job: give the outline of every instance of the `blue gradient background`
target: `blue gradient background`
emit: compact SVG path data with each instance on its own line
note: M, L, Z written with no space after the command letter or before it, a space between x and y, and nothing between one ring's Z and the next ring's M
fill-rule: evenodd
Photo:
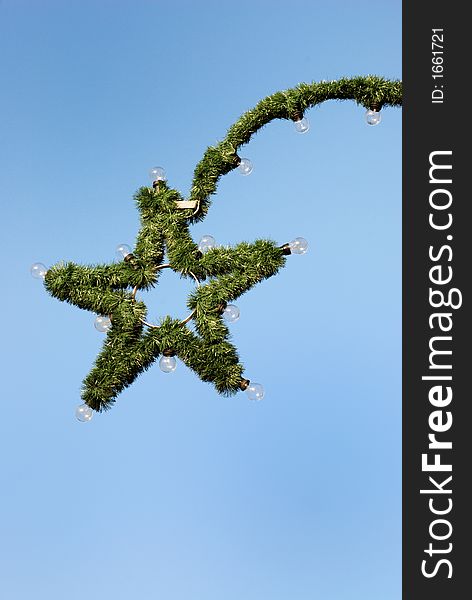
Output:
M401 6L399 1L275 1L201 2L4 0L0 2L1 125L2 265L2 358L0 572L2 597L11 600L127 600L132 598L178 600L392 600L400 598L400 534L401 110L385 109L381 126L367 127L363 109L352 103L328 103L309 112L311 132L301 137L287 121L270 124L241 151L256 167L249 178L234 172L223 178L207 219L192 229L195 240L209 232L223 245L266 236L283 243L300 234L311 242L308 255L290 257L285 270L240 298L241 320L231 327L248 376L266 387L265 401L251 404L243 394L223 399L180 363L174 375L165 375L155 365L120 396L113 410L84 425L74 419L81 384L104 340L93 328L93 315L50 298L28 272L32 261L50 265L62 259L85 263L111 261L118 242L133 243L139 220L131 197L154 164L165 166L170 184L187 194L194 168L207 145L219 140L239 115L269 93L306 81L372 73L396 79L401 76ZM152 316L185 313L185 296L191 285L166 272L160 287L147 295Z

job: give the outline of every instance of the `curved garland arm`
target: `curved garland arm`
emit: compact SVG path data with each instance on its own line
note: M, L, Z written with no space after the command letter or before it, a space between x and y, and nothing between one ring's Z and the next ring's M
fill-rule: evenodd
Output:
M209 198L216 190L219 178L237 167L239 163L237 152L240 147L248 142L253 134L274 119L282 119L295 120L303 115L304 111L327 100L353 100L367 109L379 110L384 106L400 106L402 102L402 83L398 80L389 80L375 76L344 78L334 81L307 84L303 83L289 90L277 92L263 99L251 110L243 114L237 122L231 126L225 138L215 146L208 147L202 159L196 166L189 200L195 201L198 208L193 216L192 221L201 220L207 212L210 204Z

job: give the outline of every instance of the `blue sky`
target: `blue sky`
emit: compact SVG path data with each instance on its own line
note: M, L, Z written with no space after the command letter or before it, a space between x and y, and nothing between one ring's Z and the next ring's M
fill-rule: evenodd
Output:
M2 595L9 600L150 599L183 600L393 600L400 597L401 443L400 431L401 233L401 110L385 109L380 127L367 127L361 106L331 102L309 111L310 133L297 136L290 122L271 123L240 153L254 161L254 172L246 178L233 171L222 180L207 219L192 229L195 241L208 232L222 245L268 237L282 243L301 235L310 241L309 254L289 257L286 268L239 299L242 318L230 328L249 377L265 384L265 401L250 403L244 394L222 399L182 364L169 376L155 365L120 396L113 410L84 425L74 419L81 384L104 340L93 326L93 315L50 298L28 270L35 260L50 265L62 259L84 263L109 262L118 242L133 244L139 220L131 197L155 164L165 167L170 185L187 194L195 166L207 146L222 138L227 128L262 97L300 82L367 74L401 78L401 5L399 1L240 2L76 1L69 2L5 0L0 1L0 65L3 91L0 96L2 225L4 283L2 365L0 572ZM182 314L190 285L167 271L157 289L145 295L152 315Z

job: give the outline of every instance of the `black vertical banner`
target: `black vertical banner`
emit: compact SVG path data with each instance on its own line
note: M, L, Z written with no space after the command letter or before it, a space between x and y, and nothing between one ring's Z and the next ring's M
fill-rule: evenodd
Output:
M469 597L472 574L470 537L472 508L471 480L472 440L472 341L470 289L472 250L472 193L466 186L472 175L472 166L468 167L470 152L468 145L470 113L467 91L471 56L469 25L459 2L403 2L403 70L404 92L403 123L403 319L403 599L408 600L454 600Z

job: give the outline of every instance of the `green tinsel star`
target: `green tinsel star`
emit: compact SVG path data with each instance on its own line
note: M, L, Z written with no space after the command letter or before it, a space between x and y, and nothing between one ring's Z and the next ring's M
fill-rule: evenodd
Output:
M219 393L232 394L246 386L248 381L242 378L242 368L235 347L228 341L229 331L221 316L226 304L234 300L261 280L275 274L285 261L284 250L271 241L259 240L252 244L242 243L233 248L217 247L202 254L189 234L188 223L194 211L180 208L179 203L183 200L178 193L161 181L154 189L141 188L135 196L141 217L141 226L134 251L122 263L96 266L82 266L71 263L55 265L46 272L45 286L53 296L87 310L110 316L112 325L94 367L84 381L82 399L92 408L99 411L109 408L118 394L161 355L176 355L200 376L201 380L213 382ZM182 321L166 317L158 327L146 325L147 310L144 303L136 300L134 292L151 288L158 283L166 250L169 268L185 277L196 277L202 282L211 279L198 287L189 297L188 306L192 312L197 334L190 330Z
M153 188L141 188L135 196L141 219L141 226L133 252L122 263L93 266L82 266L71 263L54 265L45 275L45 285L50 294L86 310L111 317L111 324L103 349L83 384L82 397L87 405L97 411L107 410L122 390L129 385L161 355L176 355L204 381L212 382L220 393L231 394L247 387L249 381L242 376L243 370L236 349L229 341L229 332L221 316L225 306L262 280L275 274L285 264L285 255L291 252L287 244L281 247L269 240L259 240L251 244L242 243L233 248L219 247L202 254L190 236L189 225L204 218L209 208L210 196L215 192L218 179L242 163L236 152L259 129L274 119L301 120L306 109L329 99L353 100L378 114L382 106L401 106L402 82L367 76L320 83L301 84L295 88L274 94L264 99L252 110L244 114L229 130L224 140L214 147L209 147L195 170L190 199L186 201L163 181L156 181ZM196 333L190 330L183 321L167 317L156 327L146 323L146 305L135 298L136 291L149 289L157 284L166 252L169 268L185 277L196 277L202 284L189 296L188 305L195 323ZM375 118L368 121L371 125L379 121Z

